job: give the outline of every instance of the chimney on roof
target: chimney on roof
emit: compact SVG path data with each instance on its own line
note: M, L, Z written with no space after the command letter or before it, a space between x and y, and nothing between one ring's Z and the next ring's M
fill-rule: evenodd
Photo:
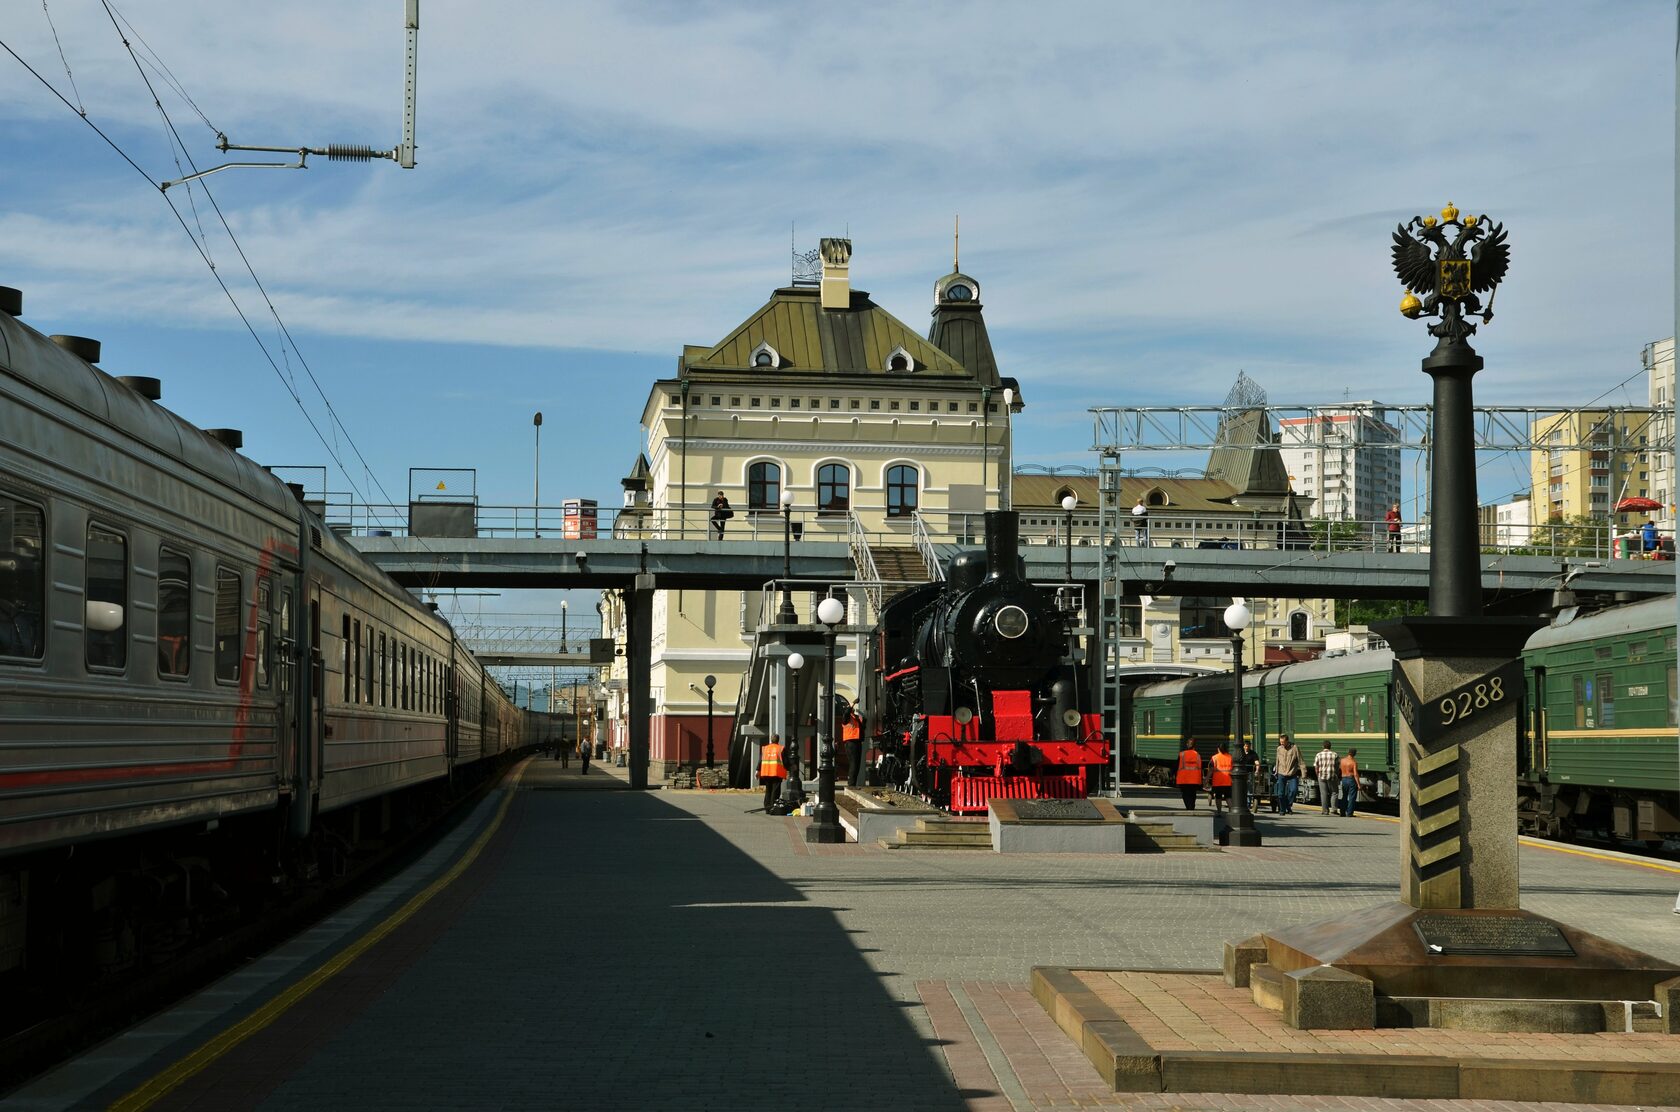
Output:
M826 309L847 309L850 304L849 263L852 250L851 240L845 238L825 238L821 238L819 247L822 260L821 295L821 308Z

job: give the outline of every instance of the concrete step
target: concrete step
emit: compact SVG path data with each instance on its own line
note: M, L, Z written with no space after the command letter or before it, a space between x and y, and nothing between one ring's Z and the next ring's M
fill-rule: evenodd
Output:
M989 826L985 823L938 819L919 819L915 828L901 830L896 840L881 840L884 847L897 849L906 848L960 849L992 850Z
M1177 833L1170 823L1133 822L1127 825L1127 851L1143 853L1156 852L1206 852L1213 848L1198 843L1193 835Z

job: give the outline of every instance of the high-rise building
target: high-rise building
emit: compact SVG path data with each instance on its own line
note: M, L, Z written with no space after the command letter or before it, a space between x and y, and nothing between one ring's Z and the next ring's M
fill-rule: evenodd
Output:
M1643 417L1597 410L1575 410L1536 420L1532 432L1534 442L1557 444L1555 449L1531 452L1532 519L1537 535L1545 524L1588 524L1621 533L1640 527L1651 514L1612 512L1623 498L1640 497L1656 498L1664 483L1654 479L1651 423ZM1588 447L1563 447L1584 444Z
M1676 503L1680 501L1680 491L1676 491L1675 455L1672 449L1675 432L1675 337L1646 344L1642 358L1648 377L1648 403L1660 411L1651 421L1649 438L1652 448L1649 463L1651 498L1664 505L1655 515L1660 532L1673 535L1676 524Z
M1280 451L1296 493L1313 498L1319 516L1332 520L1380 523L1389 507L1400 500L1402 468L1399 450L1393 446L1399 441L1399 430L1388 422L1386 408L1374 400L1316 409L1307 417L1280 419Z

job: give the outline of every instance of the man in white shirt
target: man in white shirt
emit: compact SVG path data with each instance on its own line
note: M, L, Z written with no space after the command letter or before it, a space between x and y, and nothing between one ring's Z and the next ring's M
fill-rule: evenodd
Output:
M1140 498L1132 509L1131 514L1134 527L1135 543L1140 546L1148 545L1148 510Z

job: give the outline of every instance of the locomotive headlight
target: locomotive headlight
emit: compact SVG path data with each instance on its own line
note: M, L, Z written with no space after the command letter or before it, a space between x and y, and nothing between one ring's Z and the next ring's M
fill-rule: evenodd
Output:
M1023 636L1029 625L1029 620L1025 611L1019 605L1008 605L999 610L994 619L994 625L1000 636L1012 640Z

